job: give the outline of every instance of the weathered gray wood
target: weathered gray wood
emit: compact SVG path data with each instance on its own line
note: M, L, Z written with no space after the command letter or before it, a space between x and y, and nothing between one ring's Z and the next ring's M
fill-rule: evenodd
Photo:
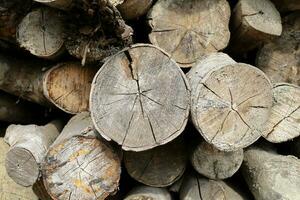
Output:
M270 110L272 105L272 94L270 81L260 70L250 65L241 63L236 63L226 55L221 53L216 53L202 58L191 70L188 75L191 85L191 116L194 125L206 141L222 151L234 151L248 146L257 140L262 134L262 130L270 114Z
M91 91L90 104L91 116L96 128L102 136L108 140L113 140L122 146L124 150L140 151L150 149L168 143L181 134L185 127L188 119L189 111L190 92L188 84L184 74L175 62L168 55L158 48L152 45L140 44L126 49L113 56L103 65L94 78Z
M187 176L184 180L184 181L180 191L180 200L214 200L218 199L223 200L229 199L227 200L246 200L247 198L237 190L226 183L222 181L218 181L212 180L207 179L195 174L194 174Z
M221 151L217 149L211 145L203 141L197 144L190 155L190 160L195 170L199 173L210 179L225 179L230 177L236 173L240 167L242 163L243 159L243 148L236 151L228 152Z
M149 36L151 43L162 48L168 52L174 60L179 63L181 67L190 67L202 56L212 52L216 52L225 48L229 42L230 34L228 26L230 17L230 8L228 2L225 0L189 0L185 1L179 0L158 0L148 14L149 23L152 30Z
M46 155L48 149L58 135L61 130L63 126L62 122L58 121L53 121L44 126L30 125L16 125L12 124L7 128L4 140L11 146L7 154L6 159L5 165L8 175L17 183L23 186L32 186L40 176L40 166L44 159Z
M188 158L187 157L185 148L182 140L175 140L175 141L165 145L149 150L141 152L131 152L129 151L124 153L124 159L125 167L130 176L136 180L146 185L157 187L163 187L171 185L181 177L185 171Z
M172 200L172 198L170 194L166 189L162 188L157 188L146 186L140 186L133 188L126 196L124 200L163 200Z
M53 104L64 111L73 114L88 110L89 104L89 97L91 82L98 67L83 67L77 62L67 62L58 64L54 66L49 66L49 64L42 63L37 60L30 61L22 59L17 59L4 55L0 55L0 89L24 99L44 105L49 106Z
M121 170L120 161L118 156L108 144L97 138L98 134L93 127L89 113L85 112L77 115L72 118L65 127L62 132L56 140L51 146L48 152L42 167L43 179L45 187L49 194L54 199L67 199L71 200L86 199L92 199L103 200L118 189Z
M6 153L8 152L9 148L9 147L5 142L3 138L0 138L0 153L1 151L0 158L0 199L3 200L38 200L38 198L34 193L30 187L24 187L17 184L9 177L6 171L5 166Z
M300 12L296 12L289 15L283 19L283 32L281 36L265 44L260 50L257 55L256 63L259 68L266 73L273 83L286 82L291 83L300 86L300 75L299 77L300 69L300 61L299 63L300 55L300 50L299 46L300 42Z
M272 200L276 199L281 200L291 200L300 199L300 195L299 191L300 185L300 160L295 157L291 156L285 156L279 155L273 152L266 151L255 147L245 150L244 157L244 162L242 166L242 171L245 179L250 189L254 196L258 200Z
M280 12L284 12L300 10L300 1L298 0L272 0L272 1Z
M121 14L123 18L127 20L131 20L136 19L143 15L147 13L147 12L150 8L153 2L153 0L123 0L125 1L121 4L117 6L117 7Z
M32 54L39 57L49 59L56 59L62 55L65 51L64 42L64 17L62 13L58 11L51 8L46 7L42 7L33 11L32 11L26 15L18 26L17 33L17 40L21 47L25 48L27 50Z
M273 104L270 117L268 121L265 126L263 133L264 138L271 142L276 143L286 142L287 141L300 136L300 87L291 84L283 83L279 83L273 86Z
M233 11L232 29L232 33L230 49L231 53L238 54L244 53L257 47L266 41L273 37L280 36L282 31L282 27L280 14L275 7L273 3L269 0L239 0Z

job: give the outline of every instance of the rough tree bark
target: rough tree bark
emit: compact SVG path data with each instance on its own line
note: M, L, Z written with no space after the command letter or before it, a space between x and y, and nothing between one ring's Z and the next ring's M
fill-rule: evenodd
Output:
M226 183L222 181L218 181L212 180L207 179L195 174L193 174L185 177L183 184L180 191L180 200L210 200L217 199L240 200L246 200L247 198L243 196L240 192L237 192L236 188L232 188L231 186Z
M235 151L229 152L224 152L217 149L211 145L203 141L201 142L195 147L190 155L190 160L195 170L199 173L211 179L225 179L230 177L237 172L241 165L243 160L243 149Z
M229 42L230 34L228 26L230 17L230 8L228 2L225 0L204 0L200 1L196 0L190 0L186 1L178 0L159 0L152 8L148 15L149 24L152 29L152 31L149 36L151 43L162 48L168 52L174 60L179 63L181 67L191 67L196 61L198 59L205 54L216 52L225 48Z
M299 0L272 0L272 1L280 12L284 12L300 10L300 4Z
M5 165L8 175L17 183L21 185L26 187L31 186L36 182L40 175L40 166L44 159L46 155L48 149L58 135L61 130L63 125L60 121L53 121L44 126L30 125L11 125L7 128L6 133L4 139L10 146L9 150L6 157Z
M24 99L44 105L49 106L53 103L56 106L66 112L71 113L77 113L88 110L88 103L90 88L90 84L97 69L96 67L82 67L78 62L71 62L61 63L53 67L49 67L49 64L42 63L38 61L29 61L20 59L16 59L8 56L0 55L0 89Z
M158 200L172 200L172 198L170 194L166 189L162 188L157 188L146 186L140 186L133 188L127 195L124 200L145 200L149 199Z
M45 7L41 7L31 12L26 15L18 26L17 33L17 40L21 47L25 48L27 50L32 54L39 57L49 59L56 59L62 55L65 51L64 42L65 38L64 33L64 17L62 13L58 11L51 8Z
M94 78L91 91L90 104L91 115L97 130L102 136L108 140L113 140L120 144L124 150L143 151L161 145L168 143L181 134L184 129L188 119L189 111L190 92L188 84L184 74L175 62L168 55L158 48L152 45L140 44L124 50L113 56L103 65Z
M89 113L85 112L74 116L68 123L55 141L50 147L42 167L43 180L47 191L53 199L68 199L72 200L85 199L92 199L103 200L118 189L121 170L120 161L119 157L107 143L97 138L97 133L93 127L93 126Z
M290 15L289 15L283 19L283 32L281 37L275 39L265 44L260 50L257 55L256 64L259 68L267 74L271 81L275 83L284 82L295 84L300 86L300 75L299 77L300 69L300 47L300 12L296 12Z
M176 140L170 143L147 151L139 152L131 152L129 151L124 153L124 159L125 167L130 176L136 180L146 185L157 187L162 187L169 186L179 179L183 174L186 168L187 161L187 157L185 148L182 140Z
M300 136L300 87L293 85L285 83L277 84L273 87L273 105L271 110L271 114L268 121L265 126L263 133L264 138L271 142L276 143L286 142L287 141Z
M153 2L153 0L123 0L125 1L121 4L117 6L117 7L121 14L123 18L127 20L131 20L136 19L142 16L147 13L147 12L150 8Z
M15 41L15 37L16 31L17 26L30 9L32 4L32 0L26 0L22 1L18 0L2 0L0 3L0 38L9 41L13 42Z
M232 30L231 44L229 48L230 53L239 54L246 52L255 48L262 44L263 42L267 41L273 37L280 36L282 31L282 27L280 14L270 0L239 0L233 11Z
M270 114L270 110L272 105L272 90L270 82L263 72L256 68L250 65L241 63L235 63L228 55L221 53L215 53L201 59L190 71L188 75L191 85L191 116L194 125L207 142L213 145L220 150L225 151L234 151L248 146L257 140L262 134L262 130Z
M285 156L279 155L273 152L264 150L256 147L254 147L245 151L244 155L244 162L242 166L242 170L245 179L249 187L255 198L255 199L272 200L276 199L281 200L291 200L300 199L300 195L299 191L300 185L300 160L295 157L291 156Z
M0 153L1 151L0 158L0 199L3 200L38 200L38 198L34 193L30 187L28 188L23 187L15 183L7 174L5 167L5 156L9 149L9 146L5 143L3 138L0 138Z

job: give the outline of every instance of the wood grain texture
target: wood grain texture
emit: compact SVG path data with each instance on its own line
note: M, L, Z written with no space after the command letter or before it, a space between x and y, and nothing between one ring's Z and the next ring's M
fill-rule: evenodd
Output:
M243 160L243 148L236 151L228 152L224 152L217 149L211 145L205 142L200 142L193 150L190 155L190 159L191 163L196 171L206 177L210 179L224 179L228 178L232 176L237 172L241 165Z
M26 15L18 26L17 33L17 40L21 47L25 48L27 50L32 54L39 57L49 59L56 59L60 57L65 51L64 42L65 35L64 34L64 18L63 13L48 7L42 7L33 11L32 11Z
M162 188L157 188L146 186L138 186L134 188L126 195L126 196L124 200L172 200L172 198L170 194L166 189Z
M269 0L239 0L233 11L232 28L233 32L231 40L230 51L235 54L240 54L246 52L255 48L262 44L263 42L267 41L273 37L280 36L282 32L282 27L280 14L277 10L273 3Z
M257 55L256 64L261 70L265 72L272 82L277 83L284 82L291 83L296 85L300 85L300 61L300 47L299 49L300 41L300 12L296 12L289 15L283 19L283 32L281 36L265 44L260 50Z
M246 200L247 198L237 190L226 183L222 181L218 181L212 180L207 179L195 174L192 174L187 176L184 181L180 191L180 200L227 200L225 199L232 200Z
M270 82L263 72L250 65L241 63L236 63L226 55L218 53L205 57L195 65L188 74L192 89L191 106L191 113L193 124L206 141L222 151L234 151L249 146L261 136L263 128L270 114L270 110L272 105L272 95ZM224 59L220 62L217 61Z
M270 117L268 121L265 126L263 133L264 138L270 142L277 143L285 142L294 138L300 136L300 87L293 85L285 83L277 83L273 88L273 104Z
M170 143L147 151L139 152L124 152L124 159L125 167L130 176L136 180L146 185L157 187L162 187L169 186L179 179L183 174L186 168L187 161L187 157L186 152L183 141L179 140Z
M9 177L6 171L5 166L6 153L8 152L9 148L9 147L5 142L3 138L0 138L0 153L1 151L0 158L0 199L3 200L38 200L38 197L33 193L32 188L28 187L24 187L17 184Z
M272 200L276 199L281 200L291 200L300 199L300 195L299 191L300 185L300 160L295 157L291 156L285 156L279 155L273 152L270 152L254 147L245 151L244 156L244 162L242 166L242 171L245 179L251 191L256 199Z
M179 63L181 67L191 67L199 57L212 52L216 52L225 48L229 42L230 34L228 26L230 17L230 8L228 2L224 0L201 0L203 1L193 0L184 1L180 0L158 0L148 14L148 22L153 31L148 35L151 43L162 48L169 53L174 60Z
M91 91L90 102L91 116L96 128L102 136L108 140L113 140L122 146L123 150L143 151L161 145L168 143L181 134L185 127L188 119L189 111L190 92L188 84L184 74L175 62L168 55L158 48L152 45L140 44L126 49L113 56L103 65L94 78Z
M142 16L147 13L147 12L150 8L153 2L153 0L124 0L124 2L123 3L118 5L117 7L121 14L124 19L129 20L133 20L138 18Z
M54 199L66 199L75 200L80 199L103 200L118 189L121 170L120 161L118 156L108 144L98 139L88 112L84 112L77 115L71 119L55 142L51 146L47 154L45 161L42 166L43 179L46 189L51 197Z
M44 126L30 125L15 125L13 124L8 127L4 138L6 142L11 146L7 154L5 164L6 169L9 176L17 183L23 186L32 186L40 176L40 166L44 159L46 155L48 149L60 132L63 126L62 122L58 121L54 121Z

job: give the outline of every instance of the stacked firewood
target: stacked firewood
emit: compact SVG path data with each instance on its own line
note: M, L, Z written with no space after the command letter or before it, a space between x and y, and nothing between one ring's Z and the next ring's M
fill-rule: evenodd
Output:
M40 200L177 200L244 200L248 199L267 200L300 200L300 0L87 0L1 0L0 7L0 127L3 134L0 140L0 199Z

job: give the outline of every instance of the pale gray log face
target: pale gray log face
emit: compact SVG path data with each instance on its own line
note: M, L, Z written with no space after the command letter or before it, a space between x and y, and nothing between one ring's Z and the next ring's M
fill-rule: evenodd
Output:
M169 192L164 188L158 188L146 186L140 186L133 188L126 196L124 200L172 200L172 198Z
M103 137L109 140L113 140L122 146L124 150L140 151L150 149L169 142L178 136L185 128L188 118L190 106L190 93L188 84L184 74L175 62L166 53L154 46L141 44L133 46L120 52L108 60L97 73L93 81L90 99L90 104L91 116L96 128Z

